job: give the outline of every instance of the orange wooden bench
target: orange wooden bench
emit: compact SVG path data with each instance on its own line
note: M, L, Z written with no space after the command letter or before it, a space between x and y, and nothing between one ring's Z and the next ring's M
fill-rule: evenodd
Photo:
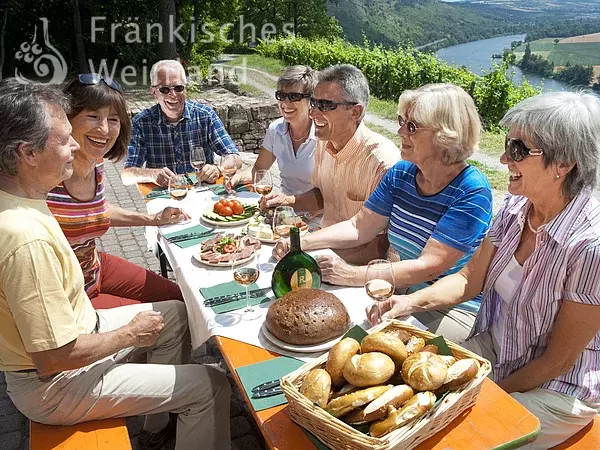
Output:
M30 450L132 450L124 418L87 422L71 426L56 426L46 425L30 421Z
M593 421L577 433L567 440L549 450L585 450L600 449L600 419L597 414L594 421Z

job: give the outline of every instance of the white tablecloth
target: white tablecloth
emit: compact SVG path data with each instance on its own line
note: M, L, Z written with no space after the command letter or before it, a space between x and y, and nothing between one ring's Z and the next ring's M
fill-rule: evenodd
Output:
M255 320L247 321L241 319L241 311L227 314L228 324L224 323L223 316L215 315L212 309L203 306L204 297L199 292L200 288L213 286L217 284L233 281L231 268L218 268L206 266L196 261L192 256L199 253L200 245L183 249L176 245L167 243L161 235L201 223L200 216L210 203L219 200L217 196L209 192L192 192L178 205L193 218L189 224L163 227L158 231L158 240L175 274L186 304L193 348L197 348L212 336L223 336L307 361L312 360L323 353L300 353L287 351L276 346L267 340L261 331L270 302L263 303L258 307L262 316ZM344 303L354 325L359 325L365 329L370 327L367 320L365 308L372 302L363 288L334 286L323 284L322 289L333 293ZM263 244L259 254L260 274L257 283L260 288L270 286L271 278L276 262L271 256L273 245ZM166 199L156 199L147 203L148 212L155 213L169 205L175 205L174 201ZM244 203L257 203L259 198L258 194L247 192L238 193L238 199ZM239 233L242 227L219 227L217 231ZM156 229L148 229L149 243L157 237ZM309 253L314 256L320 254L333 254L332 250L319 250ZM422 326L415 318L407 318L410 322L418 326Z

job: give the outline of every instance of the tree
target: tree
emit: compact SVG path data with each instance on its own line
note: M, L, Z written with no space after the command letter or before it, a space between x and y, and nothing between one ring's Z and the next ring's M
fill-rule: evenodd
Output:
M175 24L176 10L175 0L159 0L159 22L162 26L162 42L159 43L158 55L159 59L176 59L177 53L175 38L170 32L171 28L171 23Z
M81 18L78 0L71 0L71 5L73 17L74 30L75 36L77 58L78 64L78 68L80 73L85 73L89 71L87 60L85 55L85 51L83 39L83 35L81 22Z

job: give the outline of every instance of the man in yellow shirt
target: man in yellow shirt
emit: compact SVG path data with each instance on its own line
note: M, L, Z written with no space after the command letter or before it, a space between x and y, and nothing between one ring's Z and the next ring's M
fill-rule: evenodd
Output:
M20 84L14 79L5 79L0 84L0 179L0 370L5 371L7 391L16 407L31 420L47 424L66 425L92 420L146 414L144 429L140 435L140 448L154 448L177 430L177 449L196 449L200 441L204 448L217 449L229 448L229 408L230 388L226 377L215 368L196 365L183 365L189 357L189 335L185 306L177 301L128 306L95 312L84 290L84 278L78 262L59 226L46 206L46 195L55 186L72 175L73 154L79 147L70 134L71 128L65 112L68 108L67 99L60 93L44 86ZM133 355L146 351L148 364L126 363ZM180 413L176 423L169 419L168 412Z
M310 100L311 104L310 114L314 122L316 136L318 140L312 179L313 189L297 196L288 196L281 193L273 193L264 197L261 204L262 208L271 208L282 205L292 206L298 211L324 212L320 227L326 227L349 219L357 213L375 189L385 174L400 158L400 151L393 142L369 129L363 122L369 99L369 86L364 74L357 68L351 65L338 65L329 67L319 72L319 81ZM367 247L339 250L338 252L347 262L366 263L370 258L379 256L387 245L387 234L382 234Z

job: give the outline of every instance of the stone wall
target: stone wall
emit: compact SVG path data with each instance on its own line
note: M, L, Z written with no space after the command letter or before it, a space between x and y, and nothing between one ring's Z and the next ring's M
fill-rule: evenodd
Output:
M253 97L237 95L221 87L217 87L195 94L189 94L188 98L208 105L216 111L239 150L242 151L258 153L261 144L270 123L281 116L276 100L263 97ZM145 109L156 103L150 100L144 101L128 99L131 110L132 116Z

